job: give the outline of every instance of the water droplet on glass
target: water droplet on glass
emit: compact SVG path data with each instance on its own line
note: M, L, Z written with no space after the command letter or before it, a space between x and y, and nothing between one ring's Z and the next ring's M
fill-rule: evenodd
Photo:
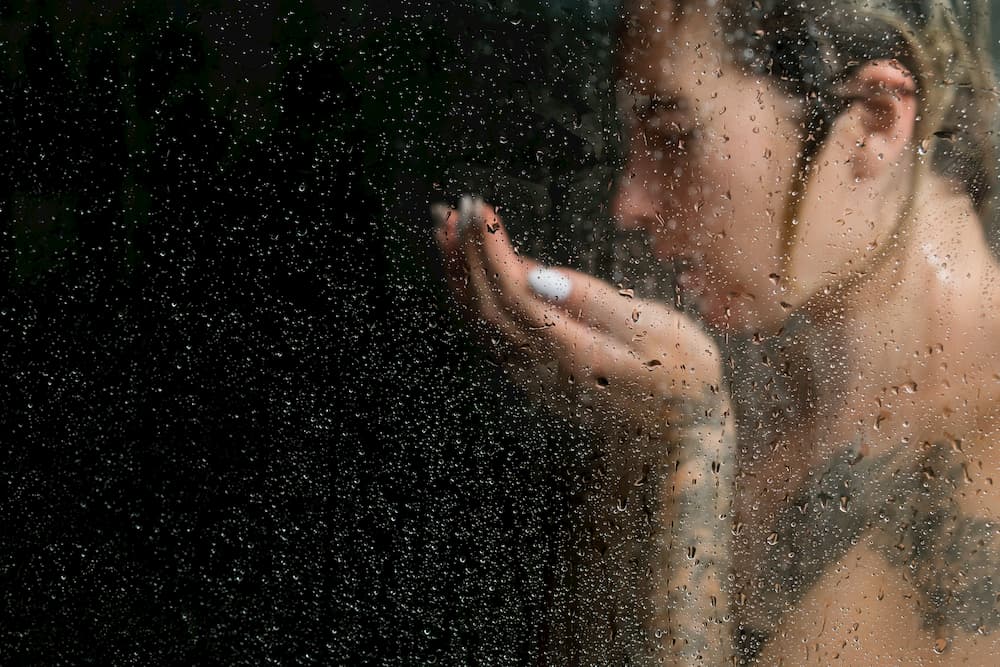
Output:
M875 430L880 430L882 422L889 418L890 414L885 411L880 411L876 417L874 425Z

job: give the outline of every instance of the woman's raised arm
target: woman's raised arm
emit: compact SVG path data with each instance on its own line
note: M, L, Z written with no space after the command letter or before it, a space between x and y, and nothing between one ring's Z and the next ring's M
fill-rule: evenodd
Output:
M509 347L505 365L529 393L555 411L580 417L603 433L610 451L601 459L583 506L581 541L576 550L577 582L573 650L578 661L607 660L619 651L631 657L662 657L675 664L719 664L731 654L727 582L730 571L730 515L734 470L734 432L728 399L721 387L721 361L714 341L684 314L658 303L639 299L591 276L567 269L545 267L516 253L494 208L467 197L459 209L433 208L448 281L468 317L483 323Z

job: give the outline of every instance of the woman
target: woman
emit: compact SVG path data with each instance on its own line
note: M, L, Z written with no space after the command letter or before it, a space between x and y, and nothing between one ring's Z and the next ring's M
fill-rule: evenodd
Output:
M657 255L676 266L677 304L695 310L694 319L671 304L639 300L588 275L541 266L515 252L494 209L468 197L458 210L433 209L453 291L469 312L508 342L507 366L538 399L607 430L607 452L596 462L574 553L578 606L550 651L583 663L655 660L672 664L722 664L732 659L763 664L993 664L1000 645L1000 492L992 483L1000 469L998 270L982 227L992 222L996 182L993 87L983 35L967 37L961 26L986 26L988 17L947 1L858 0L731 2L634 1L621 34L619 97L627 131L627 161L613 203L620 225L648 231Z

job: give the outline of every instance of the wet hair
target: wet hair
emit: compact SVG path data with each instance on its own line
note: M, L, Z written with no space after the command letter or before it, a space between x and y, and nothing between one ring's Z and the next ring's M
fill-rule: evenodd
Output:
M808 178L809 164L836 116L845 109L850 100L838 96L837 89L859 67L872 60L895 59L908 69L916 81L920 109L914 137L920 156L914 172L913 191L930 170L961 184L972 199L996 252L997 232L1000 228L998 169L998 97L989 46L989 0L718 0L727 41L736 60L758 73L771 76L782 88L806 101L804 140L799 172L801 182ZM786 248L792 242L793 225L786 225ZM790 210L794 216L798 204L793 200Z

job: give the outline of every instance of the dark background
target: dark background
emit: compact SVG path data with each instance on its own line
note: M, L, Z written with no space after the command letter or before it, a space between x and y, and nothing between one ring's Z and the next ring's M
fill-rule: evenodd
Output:
M271 2L14 2L0 3L3 286L0 303L0 664L447 664L535 662L544 639L546 609L558 608L567 497L590 438L528 405L457 320L441 280L426 206L475 190L499 205L525 251L622 280L605 207L617 160L607 69L614 6L573 3L432 0L382 5L275 0Z

